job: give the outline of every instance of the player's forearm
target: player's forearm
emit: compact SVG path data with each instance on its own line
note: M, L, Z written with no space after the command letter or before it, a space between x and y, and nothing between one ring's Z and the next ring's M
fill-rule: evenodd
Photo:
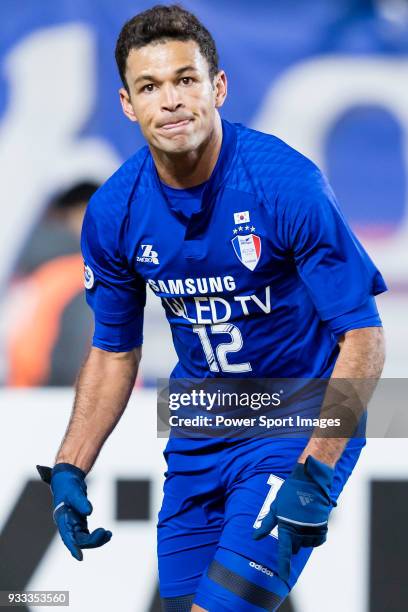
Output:
M68 427L56 458L56 463L66 462L77 466L87 473L94 463L105 441L114 428L121 416L128 402L136 377L141 355L141 347L127 353L111 353L96 348L92 348L88 358L82 368L77 383L75 402Z
M372 327L348 331L340 343L340 352L333 371L331 379L344 379L344 388L342 382L340 386L340 392L347 391L347 380L349 380L356 394L356 402L351 397L348 408L349 412L345 418L349 418L353 410L356 422L361 415L361 406L366 406L376 386L376 382L380 376L383 368L385 357L385 346L383 328ZM349 437L323 437L321 430L310 439L310 440L298 461L303 463L309 454L329 465L334 466L344 449ZM332 393L336 393L336 385L334 384L332 390L330 387L323 403L322 413L330 412L329 405L333 405ZM333 416L343 418L342 410L335 406ZM347 430L347 427L342 427L342 431Z

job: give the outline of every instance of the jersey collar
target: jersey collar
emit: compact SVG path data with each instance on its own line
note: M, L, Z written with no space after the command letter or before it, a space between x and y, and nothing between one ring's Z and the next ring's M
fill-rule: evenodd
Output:
M210 208L215 196L225 181L233 159L236 152L237 137L235 125L225 120L222 120L222 126L223 134L220 152L215 166L202 195L202 201L201 208L195 213L191 217L188 225L195 226L205 211L210 212L208 209ZM173 207L170 199L166 197L152 156L149 151L149 157L147 167L148 172L153 178L154 186L166 201L168 206L176 216L185 222L189 220L183 213Z

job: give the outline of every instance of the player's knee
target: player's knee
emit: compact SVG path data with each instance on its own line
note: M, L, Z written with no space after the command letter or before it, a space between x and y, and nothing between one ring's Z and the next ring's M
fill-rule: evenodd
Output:
M190 595L181 596L170 598L162 598L161 603L163 612L190 612L193 605L194 595L192 594Z
M209 566L206 574L201 581L194 601L206 609L223 611L233 610L237 612L276 611L289 593L289 586L269 569L236 553L225 549L219 548L215 557Z

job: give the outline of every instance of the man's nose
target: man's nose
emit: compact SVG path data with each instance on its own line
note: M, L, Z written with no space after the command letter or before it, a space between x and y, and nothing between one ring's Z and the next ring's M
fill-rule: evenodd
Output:
M173 112L177 110L183 106L182 102L177 88L172 85L168 84L163 86L161 90L161 106L162 110Z

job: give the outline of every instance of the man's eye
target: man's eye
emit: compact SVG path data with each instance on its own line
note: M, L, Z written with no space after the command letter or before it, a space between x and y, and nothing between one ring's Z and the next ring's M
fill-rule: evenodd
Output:
M155 86L153 86L155 85L151 83L146 85L142 88L142 91L147 92L149 92L148 93L153 91Z
M190 85L193 81L192 77L183 77L181 80L181 82L185 85Z

